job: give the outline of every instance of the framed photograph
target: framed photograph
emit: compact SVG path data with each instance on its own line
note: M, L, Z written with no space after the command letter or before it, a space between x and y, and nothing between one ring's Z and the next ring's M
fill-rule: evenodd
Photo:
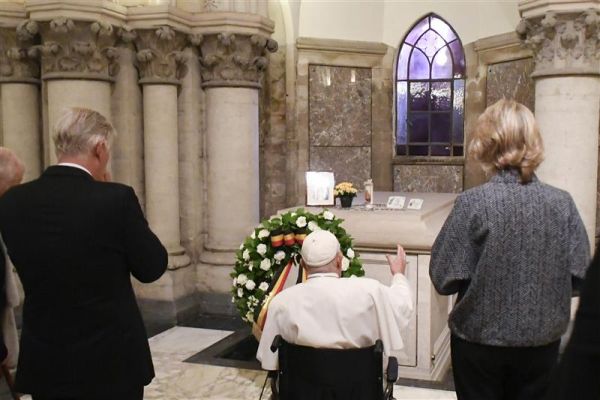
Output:
M334 174L331 172L318 172L310 171L306 173L306 188L307 192L306 199L306 205L310 206L313 205L317 206L322 205L329 205L331 206L335 204L334 191L335 183Z
M406 200L405 196L390 196L388 199L386 206L391 209L401 209L404 207L405 201Z

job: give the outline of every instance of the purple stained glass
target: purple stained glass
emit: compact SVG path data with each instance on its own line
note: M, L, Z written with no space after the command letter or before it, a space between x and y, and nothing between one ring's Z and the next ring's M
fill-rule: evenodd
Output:
M454 78L461 78L465 76L465 72L466 68L465 61L464 51L461 44L459 40L457 40L449 44L450 49L452 53L453 60L454 66Z
M431 115L431 141L433 142L450 143L450 132L452 128L451 115L450 113L437 113Z
M427 143L429 140L429 113L419 113L417 114L410 114L408 123L409 129L409 142L412 143L418 142L423 143Z
M452 40L456 39L456 35L448 24L442 20L436 17L431 17L431 29L435 30L439 34L448 42L452 41Z
M430 79L430 65L428 60L424 53L420 49L414 48L410 57L409 68L409 79Z
M453 149L453 156L463 156L464 154L464 150L463 146L454 146Z
M452 128L453 132L452 139L453 143L458 144L463 144L464 140L464 88L465 84L463 79L455 79L454 82L453 116L453 126Z
M450 53L449 49L446 45L445 47L438 51L433 60L432 65L432 79L451 79L453 76L453 62Z
M451 87L451 81L446 81L444 82L432 82L431 85L430 98L431 96L431 111L450 111L452 107L451 98L452 98Z
M427 156L428 154L429 146L425 145L420 145L422 146L409 146L409 155L414 156Z
M408 69L408 62L410 54L412 47L406 44L404 44L399 54L397 66L397 80L407 79L408 77L407 73Z
M432 145L431 148L431 155L434 156L450 156L451 150L451 149L449 145L445 146Z
M416 44L416 47L420 48L426 55L430 61L438 50L446 45L445 41L433 30L429 30L422 36Z
M411 82L410 85L409 105L411 111L425 111L429 110L429 82Z
M414 26L411 30L406 37L405 42L414 45L415 43L423 33L429 29L429 17L426 17Z
M396 144L407 144L407 124L406 120L407 112L407 81L402 82L397 82L397 89L396 93L397 97L397 113L396 136Z

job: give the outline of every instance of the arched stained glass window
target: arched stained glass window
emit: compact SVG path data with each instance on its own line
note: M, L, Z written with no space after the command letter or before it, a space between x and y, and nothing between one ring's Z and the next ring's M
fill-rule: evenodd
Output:
M463 48L460 39L452 27L436 14L430 14L414 25L405 37L398 53L396 76L396 156L463 156L464 132L464 116L465 60Z

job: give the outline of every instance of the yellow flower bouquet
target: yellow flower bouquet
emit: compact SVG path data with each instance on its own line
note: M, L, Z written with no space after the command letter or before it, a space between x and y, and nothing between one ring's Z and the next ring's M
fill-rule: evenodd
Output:
M342 182L338 184L337 184L334 189L334 195L337 197L355 197L357 194L358 190L354 187L352 183L348 182Z

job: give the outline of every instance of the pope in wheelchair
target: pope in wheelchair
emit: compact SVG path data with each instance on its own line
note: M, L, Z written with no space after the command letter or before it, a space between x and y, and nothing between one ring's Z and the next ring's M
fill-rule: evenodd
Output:
M413 310L411 291L405 274L406 260L403 248L399 245L396 258L387 256L393 279L389 287L369 278L340 278L343 258L337 238L330 232L324 230L311 233L304 240L301 251L302 267L307 270L307 281L286 289L271 301L256 357L265 370L272 371L274 396L283 400L324 400L329 399L362 400L393 398L392 383L397 379L397 364L395 358L390 357L388 364L388 389L383 390L383 356L402 349L404 345L400 332L408 326Z

